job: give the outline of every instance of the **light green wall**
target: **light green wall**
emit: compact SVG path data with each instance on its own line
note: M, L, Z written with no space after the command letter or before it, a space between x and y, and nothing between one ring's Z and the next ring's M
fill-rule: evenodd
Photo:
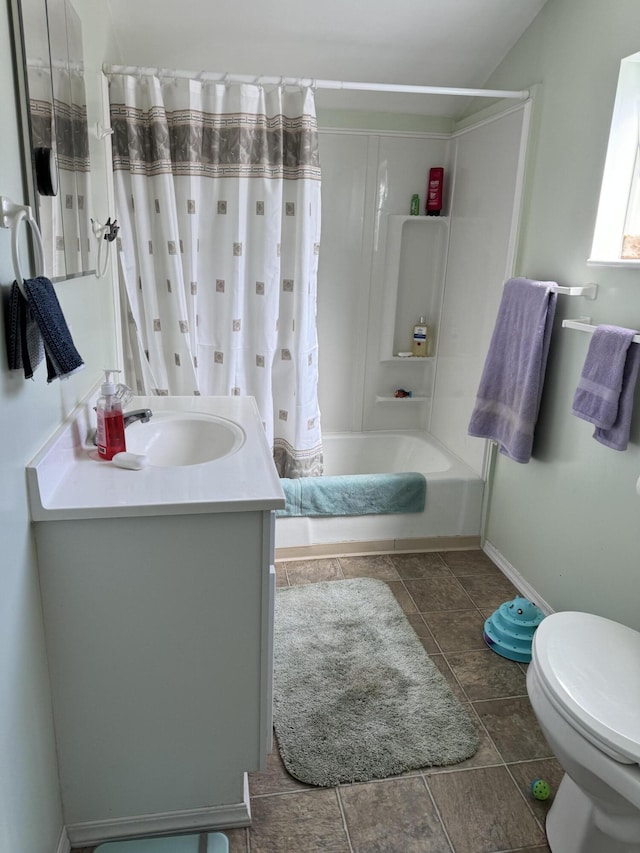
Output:
M37 371L33 381L26 381L21 374L7 369L3 323L0 338L0 538L2 553L0 560L0 756L0 850L27 853L53 853L59 841L63 823L59 793L49 686L35 549L31 536L24 467L60 423L65 415L98 379L98 371L105 361L113 359L114 328L110 280L99 282L94 278L82 278L55 286L78 348L85 361L86 369L66 382L47 385L44 364ZM23 168L14 91L15 84L8 5L4 2L0 8L0 102L4 105L0 150L0 194L24 204ZM4 297L13 278L9 231L0 228L0 289ZM95 183L96 215L106 218L104 178ZM95 22L102 18L99 3L84 0L76 5L81 15L89 14ZM92 116L97 97L94 89L90 97Z
M384 113L330 109L317 109L318 125L323 128L358 129L400 132L401 131L417 132L450 133L453 129L453 119L445 117L397 113Z
M487 539L555 610L589 610L640 629L640 500L634 489L640 470L640 389L632 429L632 441L626 453L608 449L591 439L593 427L569 413L589 341L587 334L559 328L561 318L591 314L592 321L640 328L640 271L587 267L620 60L640 48L640 4L635 0L604 3L599 0L550 0L486 85L514 89L542 83L537 99L529 186L527 190L517 273L573 286L595 280L601 286L596 302L560 296L532 462L524 466L498 456L488 518Z
M100 368L113 360L114 332L110 283L86 278L56 286L87 369L64 384L47 385L42 367L31 383L8 371L4 355L0 364L0 460L2 557L0 567L0 850L51 853L57 844L62 825L35 552L30 532L23 468L69 410L98 378ZM640 273L586 268L620 58L639 50L640 6L636 0L551 0L487 85L513 89L541 82L533 182L527 196L518 272L572 284L596 279L602 287L596 303L560 298L559 316L590 312L595 321L640 326ZM578 332L555 330L533 461L526 467L498 458L488 529L488 538L555 609L577 608L602 613L640 629L640 500L635 493L635 481L640 472L640 414L635 417L632 447L624 454L608 450L590 439L590 426L569 415L571 400L589 340ZM1 101L5 106L0 144L0 192L22 201L22 161L13 109L14 85L7 6L0 8ZM92 123L98 119L98 71L102 59L120 61L104 44L110 27L97 0L76 0L85 27L86 55L91 68L89 109ZM0 228L0 285L4 293L12 278L8 233ZM96 216L103 221L110 213L103 176L94 185ZM92 141L92 155L98 176L105 148Z

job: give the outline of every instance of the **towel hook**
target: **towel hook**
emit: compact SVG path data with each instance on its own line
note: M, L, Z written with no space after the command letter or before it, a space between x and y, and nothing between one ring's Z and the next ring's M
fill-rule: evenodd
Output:
M111 127L105 127L98 121L95 126L96 136L98 140L102 140L109 136L114 134L114 129Z
M36 276L44 275L44 252L41 234L37 223L29 206L16 204L6 197L0 197L0 225L11 230L12 234L11 241L12 258L16 282L22 294L26 299L26 294L24 290L24 278L21 271L18 239L19 225L24 219L30 226L33 234L36 257Z
M99 279L105 276L109 259L108 247L116 238L120 229L116 219L112 220L109 216L104 226L102 226L91 218L92 229L98 243L98 249L97 266L95 276ZM104 242L102 241L107 241L104 257L104 263L101 261Z

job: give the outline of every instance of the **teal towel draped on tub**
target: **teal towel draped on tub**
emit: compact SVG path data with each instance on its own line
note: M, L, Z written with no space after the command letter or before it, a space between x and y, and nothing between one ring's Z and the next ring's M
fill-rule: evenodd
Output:
M426 488L426 479L421 473L404 473L325 476L280 480L285 496L285 509L276 511L276 516L339 516L422 512L425 506Z

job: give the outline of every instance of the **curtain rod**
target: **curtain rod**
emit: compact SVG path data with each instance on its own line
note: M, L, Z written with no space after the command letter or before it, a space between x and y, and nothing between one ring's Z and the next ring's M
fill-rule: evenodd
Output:
M205 80L209 82L304 86L320 89L419 94L429 94L526 100L530 94L529 90L503 90L429 86L401 84L338 81L309 78L282 77L258 75L257 76L175 70L166 68L116 65L103 65L103 72L108 76L115 74L136 75L149 75L161 77Z

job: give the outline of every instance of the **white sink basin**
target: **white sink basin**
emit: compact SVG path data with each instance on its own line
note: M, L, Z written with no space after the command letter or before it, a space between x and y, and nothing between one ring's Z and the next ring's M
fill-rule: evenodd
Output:
M235 452L245 443L245 432L239 425L228 419L209 414L189 412L156 412L148 423L137 421L127 427L125 435L127 451L147 456L149 465L160 467L171 467L197 465L225 457Z

